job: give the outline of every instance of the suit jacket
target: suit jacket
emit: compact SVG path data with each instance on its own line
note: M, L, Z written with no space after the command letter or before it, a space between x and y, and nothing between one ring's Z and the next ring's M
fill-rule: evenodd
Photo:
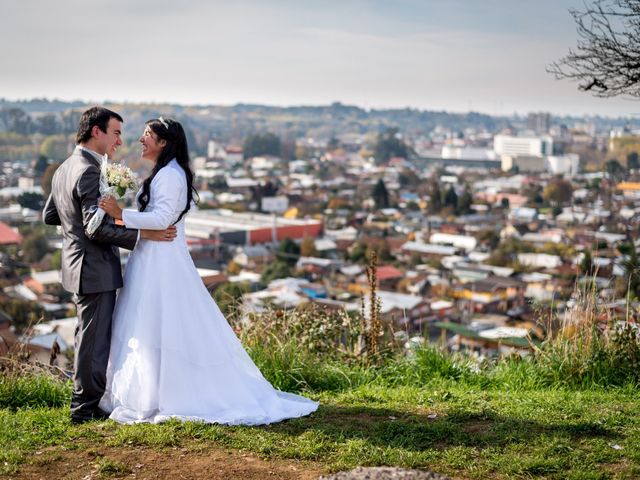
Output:
M52 180L52 189L43 212L43 220L48 225L62 225L63 235L62 258L62 284L66 290L80 294L96 293L114 290L123 286L119 252L117 246L132 250L137 242L138 230L115 225L110 217L106 214L101 226L90 236L86 229L95 210L100 196L99 188L100 168L99 161L90 153L77 147L70 157L65 160L55 173Z

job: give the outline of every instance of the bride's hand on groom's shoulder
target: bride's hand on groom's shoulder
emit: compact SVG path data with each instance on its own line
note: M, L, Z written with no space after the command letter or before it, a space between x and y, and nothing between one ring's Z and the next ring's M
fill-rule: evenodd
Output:
M99 201L99 207L114 219L122 220L122 210L119 206L115 198L110 196L101 197Z
M155 241L173 241L177 235L176 226L171 226L164 230L144 230L144 229L140 231L140 238Z

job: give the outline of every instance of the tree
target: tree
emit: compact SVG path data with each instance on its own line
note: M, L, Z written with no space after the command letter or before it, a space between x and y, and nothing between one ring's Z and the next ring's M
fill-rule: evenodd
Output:
M60 165L59 163L55 163L49 165L46 169L43 175L41 183L42 188L46 197L48 197L51 191L51 185L53 176L55 172Z
M34 167L34 172L37 177L38 177L42 176L49 164L48 159L47 157L41 154L36 161Z
M635 247L633 243L629 242L623 242L617 245L617 249L620 254L624 256L626 256L630 255L632 250L636 248Z
M296 144L295 139L291 138L286 138L281 141L281 145L279 154L278 154L281 159L289 161L296 159Z
M546 201L556 205L562 205L568 203L572 199L573 188L570 182L561 178L556 177L550 181L543 191L543 197Z
M13 326L15 327L18 333L22 333L28 326L38 324L39 319L46 317L46 313L43 308L38 302L25 300L2 297L0 300L0 307L11 317Z
M24 261L29 263L41 260L48 251L48 247L47 236L44 231L33 231L25 236L21 245L22 252Z
M76 110L67 110L61 114L61 120L63 132L67 134L72 134L76 132L82 113L82 111Z
M607 174L608 178L609 178L615 181L618 181L624 178L626 172L623 166L615 159L609 159L605 164L604 169Z
M340 143L338 139L336 137L332 136L328 142L327 145L327 151L332 151L340 147Z
M280 278L285 278L291 276L291 266L286 262L282 260L277 260L271 263L266 267L261 276L261 280L266 286L273 280Z
M50 262L50 266L51 270L60 270L61 268L61 253L62 253L61 249L58 249L52 254Z
M640 0L592 0L584 3L584 10L569 10L576 24L579 39L576 50L570 49L567 55L547 68L559 79L567 79L578 82L580 90L591 92L598 97L610 97L624 95L640 97L640 11Z
M514 237L510 237L499 243L497 247L492 251L487 263L496 266L507 266L513 264L518 254L523 252L532 250L529 245Z
M583 257L580 263L580 273L584 276L590 277L594 275L595 271L595 267L590 250L586 249L583 254Z
M50 113L41 116L36 119L35 126L35 130L40 133L46 135L54 135L61 132L62 128L62 125L55 114Z
M403 187L415 186L420 185L421 181L417 174L412 170L408 169L404 169L403 171L399 173L398 178L399 183Z
M281 155L281 141L279 137L274 134L269 132L252 135L247 137L243 145L244 155L245 158L249 158L262 155L268 155L277 156Z
M33 123L30 116L24 111L18 108L10 108L8 109L2 109L1 115L8 131L22 135L29 135L33 130Z
M395 260L391 253L390 245L386 239L371 239L365 246L365 259L367 263L371 259L371 255L375 253L377 259L383 262L389 262Z
M69 145L70 143L67 137L63 135L55 135L46 137L40 146L40 155L44 156L47 159L52 159L58 161L64 160L69 155Z
M377 164L384 164L388 163L389 159L393 157L397 157L408 158L408 148L401 139L397 128L391 128L382 133L378 134L378 135L374 150L374 157Z
M488 247L490 250L494 250L499 245L500 241L500 236L498 232L494 229L488 229L481 232L478 237L479 242L483 245Z
M295 158L299 160L308 160L312 155L311 149L306 147L306 146L301 144L297 144L295 148Z
M385 208L389 208L389 194L387 189L384 183L383 179L379 179L373 189L372 193L372 197L375 203L377 209Z
M361 263L366 262L367 258L366 259L367 246L362 242L358 240L351 248L349 252L349 260L356 263Z
M315 247L315 238L307 236L302 241L300 245L300 255L306 257L315 257L319 255Z
M457 205L457 213L461 215L467 214L471 212L471 206L473 202L473 197L467 185L462 195L458 198Z
M279 187L276 182L271 182L273 181L269 180L268 181L255 187L251 187L252 199L256 204L259 211L262 207L262 199L265 197L271 197L276 196L279 189Z
M431 185L430 192L430 199L428 205L428 209L429 213L434 214L439 213L442 208L442 195L437 181L433 181Z
M232 260L230 260L227 265L227 266L226 270L229 275L236 275L240 273L242 269L241 265L240 265Z
M40 193L32 192L25 192L18 197L17 201L23 208L27 208L38 211L42 210L44 206L45 199Z
M544 201L542 194L543 189L540 185L536 184L526 187L523 193L527 198L527 204L530 206L537 206L543 203Z
M636 170L640 168L639 153L634 151L635 152L630 152L627 156L627 168L630 170Z
M289 238L285 238L280 244L277 251L276 255L279 261L286 262L290 267L294 266L297 262L300 255L300 247L293 240Z
M452 184L447 190L444 196L443 203L444 208L449 207L455 210L457 208L458 200L458 196Z

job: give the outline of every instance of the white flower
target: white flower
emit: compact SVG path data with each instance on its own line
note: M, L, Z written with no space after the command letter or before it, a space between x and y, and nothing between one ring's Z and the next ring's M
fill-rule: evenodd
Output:
M121 164L107 164L107 182L110 187L118 187L125 190L130 189L132 190L137 188L137 184L134 173L127 167Z

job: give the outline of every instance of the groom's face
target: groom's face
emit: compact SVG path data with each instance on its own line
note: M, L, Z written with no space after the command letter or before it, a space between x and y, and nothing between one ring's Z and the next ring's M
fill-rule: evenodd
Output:
M108 122L106 132L102 132L98 127L94 127L94 133L96 137L96 152L102 155L106 154L110 157L112 157L119 146L122 145L121 132L121 122L115 118L111 117Z

